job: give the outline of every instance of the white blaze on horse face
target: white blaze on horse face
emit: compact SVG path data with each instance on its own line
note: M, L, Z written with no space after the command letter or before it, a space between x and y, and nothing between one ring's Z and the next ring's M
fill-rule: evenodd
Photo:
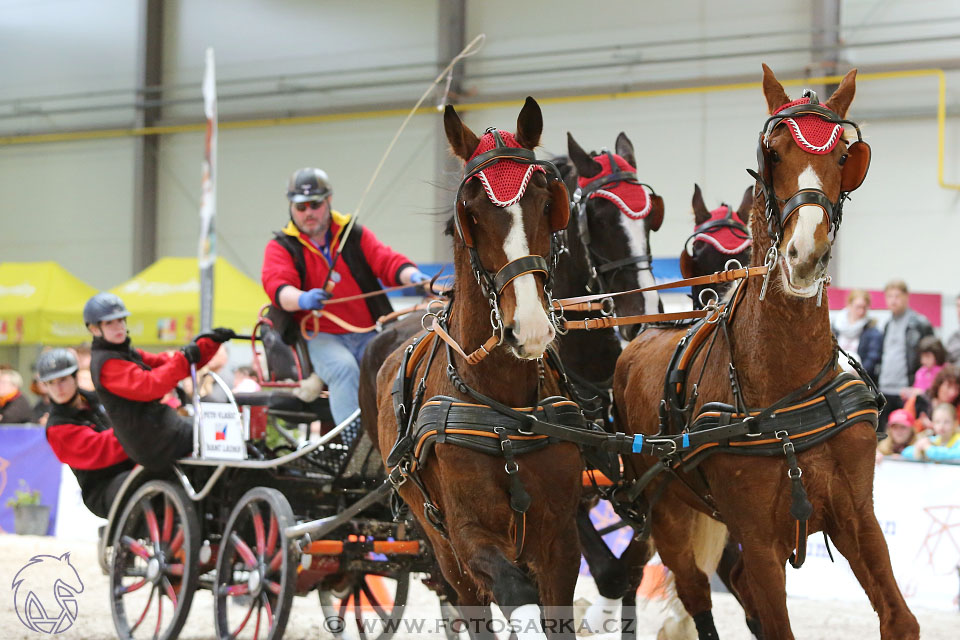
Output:
M825 212L821 207L814 205L803 205L796 211L797 221L790 239L787 245L784 261L788 271L784 276L787 280L788 288L794 293L802 295L812 295L817 291L816 282L794 282L794 270L800 265L808 265L814 258L814 254L817 249L815 235L818 227L824 220ZM808 165L798 177L798 190L809 189L822 190L822 182L812 166ZM791 257L795 249L796 255Z
M646 218L636 219L621 214L619 218L621 225L625 232L630 250L631 256L649 255L647 243ZM650 314L658 312L660 299L656 291L643 292L644 304L644 313ZM645 288L656 284L651 269L642 269L637 271L639 287Z
M516 307L512 321L512 330L520 351L519 356L527 358L540 358L547 346L555 338L555 330L546 313L540 300L536 278L531 274L524 274L514 279L511 284L514 288L516 299ZM530 255L523 219L523 212L519 203L504 208L512 217L510 230L504 242L504 250L507 260L511 261Z

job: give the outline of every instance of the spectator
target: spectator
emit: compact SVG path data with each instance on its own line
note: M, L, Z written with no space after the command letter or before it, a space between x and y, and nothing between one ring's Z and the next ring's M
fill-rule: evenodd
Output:
M241 366L236 368L234 375L234 385L232 391L234 393L252 393L261 391L261 387L258 382L253 367L249 366Z
M918 347L920 366L916 372L913 384L914 394L925 393L930 389L933 381L944 365L946 357L946 353L943 345L936 337L931 335L920 340Z
M904 407L904 403L910 396L910 386L920 366L918 348L921 339L934 333L928 320L908 307L909 297L906 283L901 280L895 280L888 283L885 288L886 303L891 315L884 328L883 337L883 348L877 382L880 389L887 398L887 403L881 416L880 430L885 428L886 418L892 410Z
M863 290L856 289L849 292L845 309L837 317L832 328L840 347L859 360L866 372L875 379L882 351L883 337L868 314L870 307L870 294ZM848 363L847 358L841 355L840 364L847 371L854 370Z
M917 439L917 435L913 428L914 424L913 419L908 412L902 409L898 409L889 415L887 430L887 437L878 444L877 451L877 463L885 456L902 454L905 448L914 444Z
M52 406L49 395L44 384L38 378L35 373L34 379L31 383L30 392L38 398L37 402L33 405L31 421L42 426L46 424L47 419Z
M960 326L958 329L948 337L945 347L947 352L947 361L954 364L960 364ZM960 293L955 300L958 319L960 323Z
M941 403L951 404L956 407L960 402L960 370L957 366L948 364L941 369L934 379L927 393L916 396L913 412L917 417L916 429L920 431L933 428L928 416L931 412L932 408ZM908 411L910 410L908 401Z
M926 436L920 437L915 444L904 449L903 454L904 458L916 460L943 461L960 461L960 432L958 428L956 407L946 403L940 403L934 410L932 418L934 435L930 437Z
M18 424L31 423L33 409L26 397L22 394L21 389L23 385L23 380L19 372L11 368L0 369L0 423L9 424Z

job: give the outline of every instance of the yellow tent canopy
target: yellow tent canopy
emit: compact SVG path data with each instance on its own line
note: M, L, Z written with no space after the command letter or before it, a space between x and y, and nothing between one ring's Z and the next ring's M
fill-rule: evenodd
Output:
M0 263L0 345L35 344L60 345L73 345L89 340L89 335L82 321L82 309L87 299L96 293L95 289L74 276L55 261L18 263L14 262Z
M121 298L131 313L127 328L135 345L184 344L200 331L200 287L198 262L196 258L167 257L159 260L127 281L109 290ZM213 317L213 326L229 327L240 333L249 333L255 324L258 311L268 300L261 286L241 272L223 258L217 258L215 265Z

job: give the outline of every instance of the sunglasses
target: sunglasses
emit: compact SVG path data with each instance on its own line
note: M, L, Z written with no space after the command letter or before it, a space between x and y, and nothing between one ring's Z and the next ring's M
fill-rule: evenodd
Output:
M298 212L302 212L306 211L308 207L313 210L320 209L323 205L325 201L319 200L315 201L296 203L294 206Z

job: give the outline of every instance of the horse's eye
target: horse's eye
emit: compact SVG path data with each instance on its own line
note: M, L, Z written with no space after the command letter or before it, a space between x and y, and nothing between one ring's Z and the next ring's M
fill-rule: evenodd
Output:
M770 152L770 157L772 162L775 163L779 163L781 159L777 151L771 149Z
M843 154L839 160L839 166L843 166L848 158L848 154Z

